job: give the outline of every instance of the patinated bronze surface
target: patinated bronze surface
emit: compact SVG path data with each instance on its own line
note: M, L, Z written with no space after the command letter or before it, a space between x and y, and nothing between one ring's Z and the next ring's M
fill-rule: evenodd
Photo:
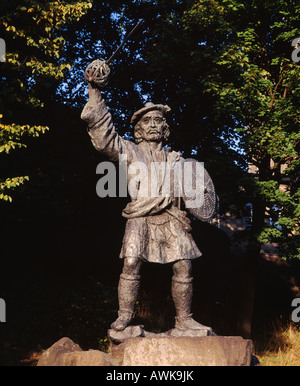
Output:
M95 148L114 162L125 156L127 161L127 170L133 162L142 162L148 171L152 170L151 177L153 181L144 184L143 172L140 175L139 186L155 186L157 194L153 195L145 194L145 189L137 188L131 201L121 213L127 220L120 257L124 260L123 270L121 274L118 288L119 306L118 319L110 326L113 331L123 331L130 323L134 314L134 308L139 289L140 279L140 270L142 262L165 263L173 263L172 294L176 310L175 328L182 330L195 330L208 328L193 320L191 312L192 290L192 260L199 257L201 253L191 235L191 223L185 211L181 209L182 202L181 198L173 195L171 190L169 195L163 195L165 180L164 169L156 170L159 164L172 168L176 164L184 161L179 153L172 150L164 145L168 138L169 130L166 118L170 108L164 105L148 103L134 114L131 120L134 131L135 142L123 139L117 132L114 126L111 114L108 110L98 88L89 82L89 100L82 113L82 119L86 121L90 137ZM130 174L127 182L130 184Z

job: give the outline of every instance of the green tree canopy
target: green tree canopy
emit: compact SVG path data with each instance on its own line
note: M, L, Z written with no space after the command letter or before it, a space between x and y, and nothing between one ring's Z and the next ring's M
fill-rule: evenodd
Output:
M201 42L204 46L203 52L193 51L193 56L205 56L210 63L210 71L203 81L206 93L215 97L212 112L217 120L219 128L229 127L230 131L238 133L240 137L240 145L247 157L248 163L257 167L257 174L252 180L243 182L256 211L254 221L257 226L256 235L258 242L278 242L284 257L300 257L299 240L300 213L299 192L299 153L300 137L298 108L299 104L300 71L298 64L291 60L292 48L291 44L294 38L300 35L299 13L300 7L296 1L252 1L248 2L232 0L220 1L197 1L184 16L184 25L187 30L201 37ZM264 226L264 215L265 209L277 224L277 228Z
M39 122L39 111L44 107L45 101L54 97L56 88L63 78L65 71L70 69L71 65L63 55L66 40L61 36L61 31L69 24L77 21L92 7L92 3L88 1L41 1L26 0L15 2L7 1L1 2L0 35L5 41L7 49L6 62L1 64L0 91L0 153L7 154L17 148L26 147L26 136L36 137L50 129ZM7 189L12 189L24 182L29 176L15 177L1 175L0 183L0 199L12 200L11 196L7 194Z
M299 181L297 177L299 170L299 127L297 107L299 103L299 65L291 60L292 47L291 43L300 33L298 17L299 5L294 1L275 0L271 1L213 0L192 1L188 0L135 1L131 3L116 0L112 2L95 1L93 8L86 17L81 19L79 29L72 24L65 34L68 56L75 59L75 66L61 93L62 100L70 104L77 103L81 107L85 101L83 74L85 65L96 58L108 58L132 26L142 17L145 21L143 28L129 41L113 63L111 82L103 92L113 113L116 124L121 134L129 133L129 118L136 108L148 100L167 103L173 108L171 144L188 156L192 155L204 161L216 184L223 211L232 203L242 207L248 200L254 204L253 230L258 248L261 242L279 242L284 257L299 257ZM265 227L264 216L266 209L278 227ZM249 163L256 166L258 174L252 177L247 172ZM286 190L281 189L284 181Z

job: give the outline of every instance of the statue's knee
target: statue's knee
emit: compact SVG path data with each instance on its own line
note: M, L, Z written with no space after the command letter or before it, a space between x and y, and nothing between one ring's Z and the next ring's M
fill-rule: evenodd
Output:
M138 258L126 257L128 258L124 258L124 264L122 273L123 277L125 275L131 277L137 277L139 276L141 263L139 259Z

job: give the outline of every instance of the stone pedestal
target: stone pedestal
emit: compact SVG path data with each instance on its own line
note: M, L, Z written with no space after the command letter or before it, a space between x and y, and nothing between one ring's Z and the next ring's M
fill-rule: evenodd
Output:
M37 366L251 366L255 357L252 356L253 346L251 340L246 340L240 337L207 336L197 337L191 337L154 336L150 337L139 337L126 339L123 343L116 345L112 345L110 354L95 350L84 351L77 345L68 338L63 338L43 353L38 362Z
M112 357L118 365L125 366L250 366L251 362L253 348L252 341L237 337L205 336L207 337L159 337L131 338L117 346L113 346L111 352Z

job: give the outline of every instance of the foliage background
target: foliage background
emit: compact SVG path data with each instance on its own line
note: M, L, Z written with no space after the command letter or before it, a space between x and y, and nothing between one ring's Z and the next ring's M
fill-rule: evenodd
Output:
M103 93L120 134L132 137L128 123L133 112L147 101L168 103L172 108L170 145L187 157L195 157L204 162L215 183L220 200L220 214L230 210L237 216L242 216L244 204L250 201L255 205L252 232L244 232L238 238L252 241L246 255L235 255L231 249L233 242L219 229L197 222L193 228L194 236L204 256L194 263L194 316L203 323L211 325L220 334L250 333L264 346L278 325L289 321L291 300L299 293L299 224L299 65L291 61L291 40L300 35L299 22L299 4L295 1L188 0L136 1L41 1L1 1L0 35L7 43L7 63L0 63L0 214L0 296L7 302L7 323L1 323L1 363L25 364L31 350L42 351L63 336L68 336L85 349L106 347L106 330L117 314L116 291L121 264L118 258L125 223L121 215L126 199L98 199L95 193L96 167L104 158L91 147L84 123L80 121L80 112L87 99L86 86L83 80L85 66L97 57L108 58L129 30L142 18L145 22L112 63L112 79ZM145 266L141 294L137 308L137 320L156 331L172 328L174 311L170 295L171 268L167 266ZM259 252L261 242L277 241L287 261L261 259ZM280 227L265 227L264 216L268 210ZM258 166L259 179L247 175L248 161ZM287 181L289 195L278 190L283 176ZM282 208L280 219L272 208L276 205ZM289 167L282 176L280 166L287 162ZM253 322L249 332L247 322L249 317ZM274 160L274 168L270 168L270 157Z

